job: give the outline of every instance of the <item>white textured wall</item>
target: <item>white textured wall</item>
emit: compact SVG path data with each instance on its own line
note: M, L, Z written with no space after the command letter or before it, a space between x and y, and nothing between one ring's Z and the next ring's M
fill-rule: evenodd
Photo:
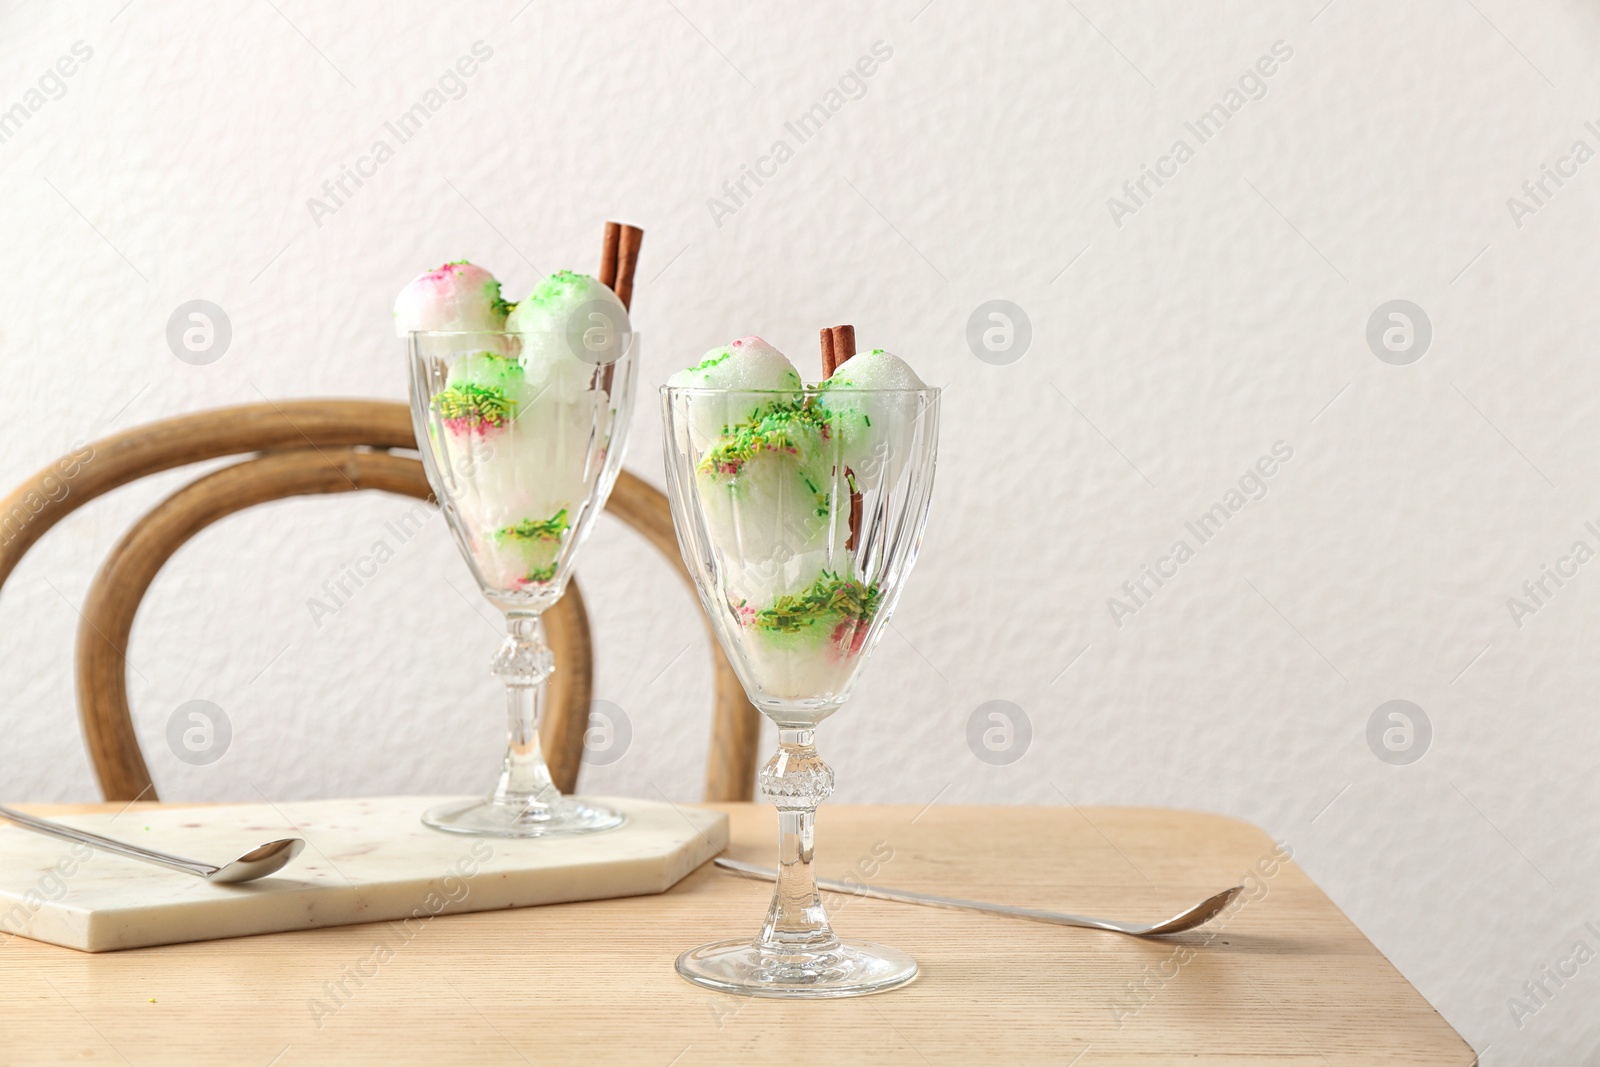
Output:
M1600 1037L1600 961L1587 964L1519 1027L1507 1002L1600 925L1593 699L1600 677L1600 563L1591 563L1519 621L1506 600L1581 539L1600 550L1597 366L1600 162L1560 164L1578 139L1600 150L1599 16L1591 3L1476 0L1021 4L947 0L770 7L709 0L469 5L105 4L0 4L0 110L11 107L79 40L93 52L0 148L5 285L0 286L0 480L10 486L81 439L208 406L317 395L404 395L391 294L416 271L459 256L491 266L519 296L544 269L593 267L603 218L633 220L648 231L635 306L649 389L706 348L751 331L811 362L818 326L851 320L865 343L897 350L948 390L939 488L921 563L853 704L824 733L845 801L1167 804L1241 815L1290 842L1307 870L1492 1064L1592 1063ZM410 503L374 496L290 502L226 520L179 553L151 591L130 652L135 710L157 782L167 797L255 799L480 788L499 751L498 694L484 670L495 630L436 518L341 612L315 626L305 603ZM709 674L695 606L639 540L608 523L579 568L598 632L599 695L627 711L635 738L622 760L587 771L588 788L695 798L704 757ZM41 800L95 797L74 717L69 651L88 579L123 527L182 479L174 475L122 491L73 516L33 553L0 598L0 794ZM230 751L210 767L179 763L162 740L169 714L191 698L215 701L235 724ZM1034 335L1023 358L1002 367L977 360L963 337L970 313L991 298L1023 307ZM1404 767L1379 760L1364 738L1373 709L1394 698L1420 705L1434 731L1425 757ZM233 342L210 366L178 361L163 336L173 309L201 297L226 309ZM968 750L968 716L990 699L1024 708L1034 736L1020 761L991 766ZM1434 334L1420 361L1391 366L1368 348L1367 318L1392 298L1421 306ZM493 54L408 144L383 130L479 40ZM1293 454L1203 547L1184 529L1279 441ZM785 129L881 41L893 53L806 144ZM1186 128L1279 43L1292 54L1205 144ZM1106 602L1182 537L1198 551L1120 627ZM338 210L313 218L306 201L384 137L396 151ZM1183 138L1194 152L1163 186L1114 214L1106 202ZM783 139L794 155L730 214L707 203ZM647 392L634 421L629 467L659 483L658 418ZM1577 173L1517 217L1506 203L1548 163Z

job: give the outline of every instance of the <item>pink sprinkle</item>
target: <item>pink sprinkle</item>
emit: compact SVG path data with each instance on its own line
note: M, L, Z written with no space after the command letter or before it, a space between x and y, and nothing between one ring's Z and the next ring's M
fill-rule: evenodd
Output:
M460 435L487 437L490 432L500 430L500 426L481 419L467 416L443 419L448 430L453 434Z
M474 277L486 281L491 279L489 273L482 268L470 263L447 263L422 275L419 280L429 282L433 289L448 292L456 286L455 278L459 275L469 283Z

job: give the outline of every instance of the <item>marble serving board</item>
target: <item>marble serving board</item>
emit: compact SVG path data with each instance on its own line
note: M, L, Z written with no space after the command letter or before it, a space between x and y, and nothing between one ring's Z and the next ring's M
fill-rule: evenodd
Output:
M420 824L421 812L451 797L390 797L263 804L167 808L60 817L62 823L189 858L219 864L271 839L298 835L308 843L298 858L276 875L242 885L222 885L9 826L0 827L0 931L87 952L94 952L378 921L424 922L437 915L661 893L721 851L728 844L728 817L719 812L628 798L597 798L628 816L620 828L589 836L518 840L471 837L434 831Z

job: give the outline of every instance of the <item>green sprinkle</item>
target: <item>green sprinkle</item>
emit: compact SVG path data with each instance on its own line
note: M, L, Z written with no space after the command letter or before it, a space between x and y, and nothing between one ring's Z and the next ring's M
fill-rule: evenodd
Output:
M823 621L849 621L863 624L873 617L881 601L881 593L877 586L868 587L858 581L825 571L810 588L800 593L780 597L769 607L755 612L749 623L753 627L771 632L794 633Z
M732 357L732 351L730 347L724 347L705 358L697 365L690 370L694 372L702 371L716 366Z
M499 316L507 316L515 305L502 297L501 284L498 280L493 280L485 284L485 294L489 299L494 312Z
M433 397L431 403L433 410L448 423L461 421L473 426L487 425L497 427L505 425L514 415L515 403L499 387L486 387L467 382L459 382L449 386Z
M552 273L545 278L521 304L540 308L547 308L565 296L585 288L593 281L589 276L575 272L562 270Z
M803 403L779 402L772 405L761 417L726 429L720 443L704 455L699 466L701 472L728 475L737 474L743 464L760 452L767 451L798 455L802 446L809 446L825 432L829 425L828 414Z
M563 508L550 518L545 520L525 519L515 525L496 530L493 536L498 540L509 539L546 542L559 541L569 527L568 510Z

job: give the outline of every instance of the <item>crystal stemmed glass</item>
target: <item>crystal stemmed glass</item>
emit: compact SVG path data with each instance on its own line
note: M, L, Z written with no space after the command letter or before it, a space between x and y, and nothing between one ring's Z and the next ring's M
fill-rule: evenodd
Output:
M458 801L428 810L423 822L438 830L496 837L537 837L595 832L621 825L621 813L562 796L553 782L540 747L538 726L547 680L556 667L538 619L563 595L576 553L606 501L619 472L631 408L637 338L625 326L573 334L412 332L409 336L412 414L419 448L432 489L464 559L486 598L505 615L507 634L491 665L508 692L509 744L500 775L489 797L464 804Z
M677 958L677 971L692 982L727 992L770 997L811 998L859 995L894 988L916 977L914 959L888 947L837 938L830 925L812 871L815 808L833 790L833 773L814 748L815 727L841 707L889 618L919 549L935 468L939 390L731 391L671 387L662 389L667 483L679 544L715 632L750 699L778 727L778 749L759 774L760 792L779 809L781 866L766 920L757 938L721 941L690 950Z

